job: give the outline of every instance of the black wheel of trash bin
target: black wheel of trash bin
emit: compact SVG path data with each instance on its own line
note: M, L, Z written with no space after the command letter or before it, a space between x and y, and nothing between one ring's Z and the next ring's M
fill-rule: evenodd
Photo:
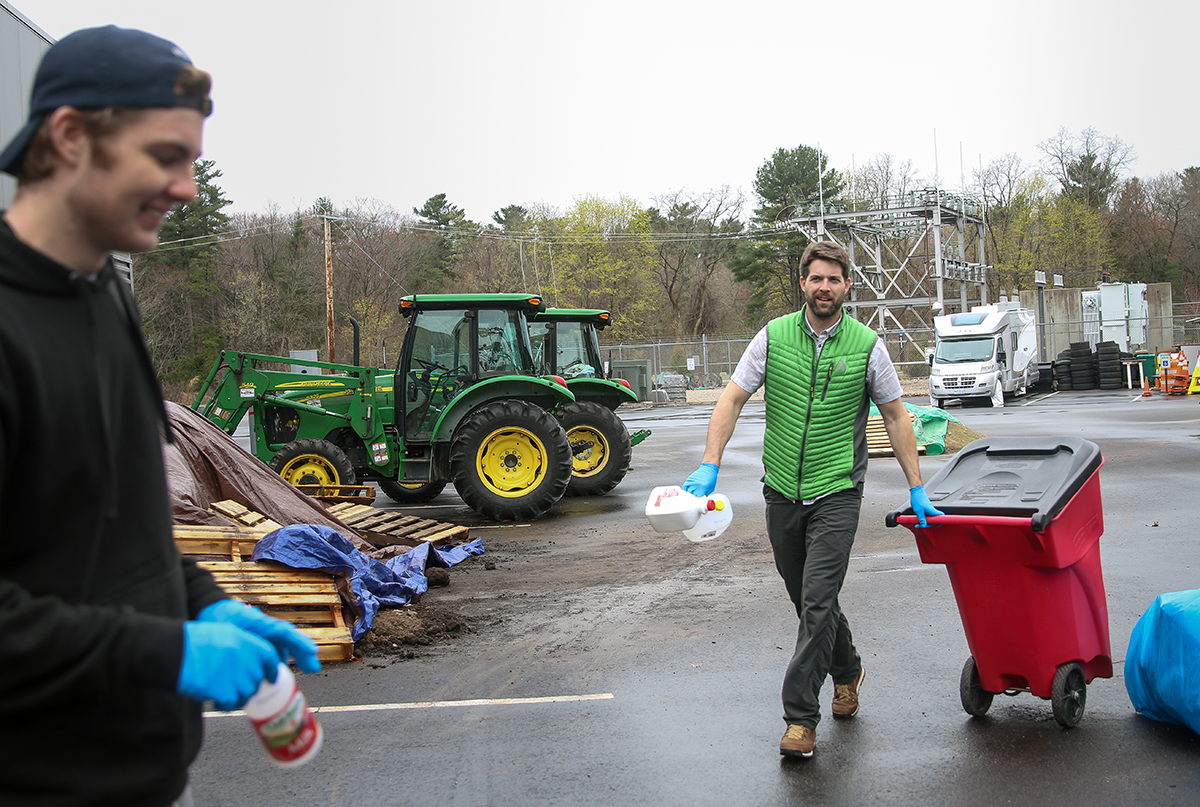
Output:
M1078 663L1067 663L1059 666L1053 679L1051 700L1055 719L1062 727L1069 728L1077 726L1084 713L1086 701L1086 680L1082 669Z
M993 693L985 691L981 686L977 668L973 656L969 656L964 665L960 678L960 697L963 708L970 715L974 717L980 717L986 714L993 702Z

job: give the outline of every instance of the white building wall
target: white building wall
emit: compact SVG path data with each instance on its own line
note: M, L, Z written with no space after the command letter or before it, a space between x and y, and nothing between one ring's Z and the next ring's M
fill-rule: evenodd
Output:
M24 124L28 113L30 92L36 70L42 56L53 42L52 38L36 26L6 0L0 0L0 149ZM8 174L0 174L0 209L8 209L16 190L16 181Z

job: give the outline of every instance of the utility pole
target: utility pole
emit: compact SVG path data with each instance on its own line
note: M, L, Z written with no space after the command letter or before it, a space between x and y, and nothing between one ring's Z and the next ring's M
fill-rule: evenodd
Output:
M334 324L333 299L333 269L330 224L330 218L326 215L323 219L324 225L324 237L326 281L327 349L327 362L335 363Z

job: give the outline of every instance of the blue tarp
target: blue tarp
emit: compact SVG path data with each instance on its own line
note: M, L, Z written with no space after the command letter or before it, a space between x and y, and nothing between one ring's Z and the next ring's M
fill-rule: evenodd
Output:
M1160 594L1134 627L1126 656L1125 669L1126 688L1135 709L1145 716L1159 721L1183 724L1200 734L1200 589Z
M361 607L362 615L353 628L353 638L356 642L371 626L380 606L399 606L409 604L414 596L424 593L428 588L428 581L424 572L428 564L444 567L453 566L470 556L484 554L482 541L477 539L466 544L442 549L424 543L386 562L373 559L361 553L342 535L329 527L299 524L282 528L268 534L258 542L251 556L253 560L274 560L294 568L319 569L333 574L344 573L349 575L351 588Z

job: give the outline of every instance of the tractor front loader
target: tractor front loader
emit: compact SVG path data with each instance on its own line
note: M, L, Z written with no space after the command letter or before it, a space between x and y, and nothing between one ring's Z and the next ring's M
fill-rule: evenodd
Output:
M513 294L415 295L402 299L399 310L410 320L396 371L227 351L222 352L192 406L231 435L247 412L253 410L252 441L255 455L294 484L351 484L372 481L399 504L432 500L450 482L469 507L494 520L530 519L547 511L563 494L571 478L572 452L565 429L548 411L573 402L575 397L561 378L540 375L533 364L527 317L546 308L537 296ZM291 365L313 370L309 373L278 369Z

